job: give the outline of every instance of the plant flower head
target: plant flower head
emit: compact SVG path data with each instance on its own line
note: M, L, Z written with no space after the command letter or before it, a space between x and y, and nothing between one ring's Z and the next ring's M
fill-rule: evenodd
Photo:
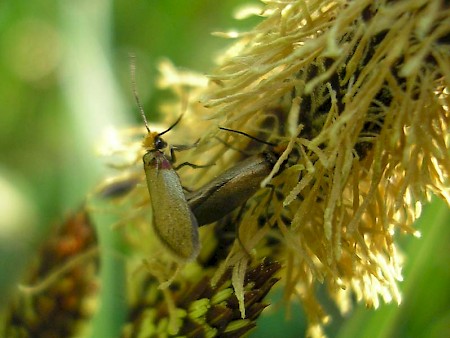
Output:
M264 6L258 13L263 19L252 31L238 34L220 34L237 40L232 47L220 57L218 69L206 78L186 72L178 72L166 62L162 64L161 86L172 88L182 102L188 101L182 121L167 138L169 143L198 142L196 147L179 155L178 161L213 165L199 169L182 168L178 172L183 185L195 190L251 155L268 149L265 145L238 134L218 129L224 127L249 134L278 145L269 150L277 157L270 173L263 181L260 188L243 206L214 225L200 229L202 249L196 263L191 263L175 278L181 280L207 274L214 285L231 269L231 280L242 317L246 315L244 281L248 267L267 258L281 263L280 285L284 285L286 299L299 299L307 312L310 324L309 335L322 335L321 327L328 319L315 292L317 284L324 284L330 296L343 313L349 310L352 296L374 308L379 306L380 300L401 302L397 282L402 280L402 258L396 243L396 233L416 234L412 224L420 214L422 204L435 194L450 204L449 173L450 8L442 1L342 1L287 1L264 1ZM148 193L139 184L130 194L137 211L133 221L140 230L148 227ZM154 261L161 260L151 238L142 243L139 238L130 239ZM172 121L180 111L178 103L162 107ZM144 179L144 173L132 171L137 181ZM232 232L232 240L223 234Z

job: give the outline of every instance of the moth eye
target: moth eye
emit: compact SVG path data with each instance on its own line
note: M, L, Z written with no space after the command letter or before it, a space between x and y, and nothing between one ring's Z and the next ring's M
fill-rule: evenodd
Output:
M154 147L159 150L164 148L168 145L167 144L162 138L158 137L156 137L154 143Z

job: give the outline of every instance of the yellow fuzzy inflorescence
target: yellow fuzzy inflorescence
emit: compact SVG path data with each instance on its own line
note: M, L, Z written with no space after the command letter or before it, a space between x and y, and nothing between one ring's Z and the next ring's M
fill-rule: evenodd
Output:
M220 58L218 68L206 79L190 74L178 73L165 62L162 67L161 85L171 88L190 102L183 120L174 132L176 141L199 139L198 146L180 157L194 163L215 163L204 169L180 171L181 182L188 187L196 189L245 157L234 149L250 153L260 152L262 147L246 138L219 130L218 126L239 130L280 145L276 153L278 161L260 189L231 222L239 228L239 239L208 274L215 274L216 281L228 267L233 267L232 282L244 316L243 279L248 265L267 256L282 263L281 281L284 285L286 298L300 299L310 320L310 335L322 335L321 326L328 318L314 293L318 283L323 283L342 312L349 310L352 296L372 307L378 307L381 297L385 302L402 300L397 284L401 279L402 259L395 242L395 234L399 232L415 234L412 224L419 215L422 205L433 193L450 203L449 177L450 173L449 137L450 31L450 8L438 0L368 1L306 1L266 1L259 13L262 17L260 24L249 32L228 35L237 41ZM210 228L201 231L202 239L215 237ZM171 118L180 110L170 106ZM207 273L199 268L195 273Z

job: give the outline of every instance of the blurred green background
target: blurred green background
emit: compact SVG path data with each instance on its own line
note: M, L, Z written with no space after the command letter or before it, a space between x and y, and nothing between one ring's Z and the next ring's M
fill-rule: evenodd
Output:
M131 92L128 55L133 52L136 56L139 93L147 112L157 113L157 105L167 93L155 91L156 66L161 57L168 57L176 66L207 73L214 69L214 60L232 41L214 37L210 33L214 31L243 30L259 22L258 17L239 21L233 19L233 12L242 5L260 2L232 0L216 1L158 0L118 1L97 0L35 1L0 1L0 292L0 307L5 305L7 295L49 227L79 205L86 194L102 176L102 166L94 151L106 126L122 127L141 123ZM450 337L450 245L449 210L441 201L435 200L426 209L417 227L423 234L421 239L405 236L398 239L406 253L405 281L401 286L404 294L402 306L387 305L376 311L367 310L360 306L347 318L336 317L327 330L329 337ZM271 310L262 316L259 328L253 333L253 337L300 337L304 335L305 319L297 306L293 312L294 320L285 322L281 305L278 310ZM103 277L117 279L117 265L115 273L105 271ZM108 326L115 319L107 316L102 325ZM116 291L124 285L116 282Z

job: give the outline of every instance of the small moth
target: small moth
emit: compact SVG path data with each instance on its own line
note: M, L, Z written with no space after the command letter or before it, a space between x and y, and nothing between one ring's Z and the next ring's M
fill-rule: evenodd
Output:
M148 133L144 140L143 145L147 151L143 158L144 168L148 189L151 199L153 214L153 225L155 232L161 241L174 255L183 260L189 261L195 258L198 254L200 245L199 244L198 224L187 203L178 175L164 154L164 149L168 144L160 137L166 132L170 130L173 126L161 133L151 132L146 123Z
M153 227L157 236L164 245L174 256L183 261L189 261L196 258L200 250L198 224L196 219L189 207L178 175L172 166L173 154L174 148L170 147L171 156L170 160L165 156L164 151L168 144L160 137L168 132L180 121L182 116L179 117L175 123L166 130L160 133L150 131L144 111L138 97L135 82L135 67L133 62L131 68L134 95L139 108L147 130L147 134L143 141L143 146L146 151L143 157L143 162L147 185L151 200L153 219Z
M243 204L260 189L260 185L264 178L268 176L277 160L276 151L266 151L250 157L240 162L197 190L188 194L187 197L188 204L195 216L200 226L212 223L222 218ZM223 130L240 134L262 143L266 144L272 147L276 146L276 144L264 141L242 132L226 128L220 127Z
M188 204L197 219L199 226L209 224L222 218L243 204L260 189L260 185L262 181L271 171L276 161L276 155L269 151L256 155L252 156L240 162L223 173L199 189L187 195Z

